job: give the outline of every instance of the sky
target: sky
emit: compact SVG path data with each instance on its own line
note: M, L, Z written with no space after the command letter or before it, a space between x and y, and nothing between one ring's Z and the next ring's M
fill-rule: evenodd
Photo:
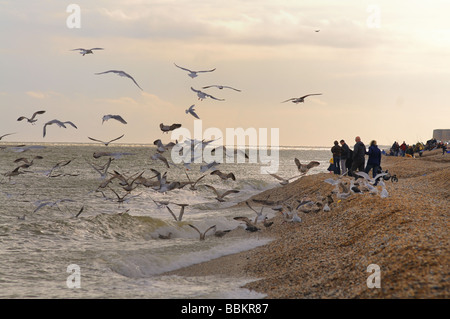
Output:
M152 143L157 138L169 143L172 136L161 132L159 124L179 123L194 135L194 124L200 134L210 127L225 133L227 128L259 129L278 130L279 136L266 143L290 146L332 146L334 140L344 139L352 146L357 135L367 144L376 139L379 145L391 145L395 140L411 144L430 139L434 129L450 129L449 87L450 79L449 59L450 47L450 2L446 1L318 0L274 1L126 0L72 1L50 0L44 1L0 0L0 134L16 133L3 138L0 142L91 142L87 136L106 141L124 134L123 143ZM54 119L73 122L78 128L48 126L46 137L42 133L44 123ZM112 74L94 75L108 70L123 70L132 76L143 90L139 89L130 79ZM225 101L199 100L191 88L199 89ZM193 70L214 70L192 79L174 64ZM20 115L30 117L37 110L45 110L34 125L17 119ZM317 92L323 95L307 97L302 104L281 101ZM193 117L184 111L194 104L201 121L201 130ZM121 115L128 124L112 120L102 123L102 117L107 114ZM84 56L71 49L94 47L105 48ZM215 84L231 86L240 90L209 88L201 87ZM74 3L80 11L73 10Z

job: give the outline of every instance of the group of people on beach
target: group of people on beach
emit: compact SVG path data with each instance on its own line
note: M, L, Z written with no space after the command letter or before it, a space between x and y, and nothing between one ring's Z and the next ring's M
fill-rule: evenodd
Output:
M352 176L356 178L354 172L358 171L368 173L372 170L372 176L375 177L381 170L381 150L379 149L375 140L371 141L367 151L366 147L359 136L355 136L355 144L352 151L343 139L339 142L336 140L331 150L333 157L330 166L328 170L336 174ZM366 164L365 157L368 154L368 159Z
M442 148L442 154L445 154L448 147L446 143L442 141L438 141L434 138L429 140L425 144L418 142L413 145L409 145L404 142L400 145L396 140L391 147L387 156L391 156L414 157L414 153L418 153L421 157L423 152L423 151L437 149Z

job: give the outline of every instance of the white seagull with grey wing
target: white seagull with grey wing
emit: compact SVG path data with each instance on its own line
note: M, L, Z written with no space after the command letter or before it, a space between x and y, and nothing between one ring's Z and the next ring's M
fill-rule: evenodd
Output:
M211 72L215 70L215 68L210 70L195 71L179 66L178 65L174 63L176 67L177 67L185 71L189 72L188 75L189 76L192 78L194 78L198 76L197 72L198 73L200 73Z
M143 90L138 84L132 76L127 73L123 71L117 70L111 70L107 71L98 73L95 73L95 75L98 75L110 73L114 73L118 75L119 76L126 77L132 80L136 85L137 86L142 90Z

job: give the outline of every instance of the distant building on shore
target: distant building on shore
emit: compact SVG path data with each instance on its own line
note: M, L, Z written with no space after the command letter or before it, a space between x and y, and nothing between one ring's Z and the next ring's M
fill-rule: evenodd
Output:
M433 138L437 139L435 140L445 141L449 141L450 139L450 129L436 129L434 130L433 131Z

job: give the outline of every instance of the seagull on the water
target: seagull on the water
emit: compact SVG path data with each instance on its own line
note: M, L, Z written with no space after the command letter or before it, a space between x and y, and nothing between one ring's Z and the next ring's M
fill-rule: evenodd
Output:
M45 123L45 124L43 128L43 137L47 136L46 135L46 129L47 125L57 124L60 127L67 128L65 124L68 124L77 129L77 126L73 123L71 121L67 121L63 122L55 119Z
M87 54L93 54L93 50L105 50L102 48L94 48L88 49L80 48L76 48L78 49L73 49L70 51L76 51L78 50L81 55L82 53L82 56L85 56Z
M124 136L124 134L120 136L109 141L103 141L96 139L92 138L88 136L89 139L93 141L99 142L105 145L106 146L107 146L112 142L116 141L120 139Z
M199 90L197 90L192 87L191 86L191 90L197 93L198 99L198 100L202 100L209 97L209 98L220 101L224 101L226 99L220 99L208 94L203 92Z
M37 119L35 119L36 115L44 114L46 111L44 110L40 110L42 111L38 111L34 112L31 118L28 118L24 116L20 116L17 120L17 121L21 121L25 119L26 119L28 123L30 123L35 124L33 123L37 121Z
M194 78L198 76L197 72L198 73L200 73L211 72L215 70L215 68L210 70L196 71L191 70L183 67L181 67L174 63L176 67L177 67L185 71L189 72L188 75L189 76L192 78Z
M118 75L119 76L126 77L132 80L136 85L137 86L142 90L143 90L138 84L132 76L127 73L123 71L117 70L108 70L108 71L97 73L94 74L99 75L109 73L114 73Z
M319 94L310 94L302 96L303 97L293 98L289 99L282 102L283 103L290 101L291 101L296 104L301 103L303 103L305 98L309 96L318 95L322 95L322 93L317 93Z
M188 224L191 228L195 229L199 234L200 235L200 239L201 241L205 240L205 237L207 232L216 228L216 225L214 225L206 229L203 233L201 232L200 231L197 227L191 224Z
M128 124L127 123L120 115L114 115L108 114L110 115L104 115L102 119L102 124L106 121L108 121L110 119L114 119L124 124Z
M226 88L231 89L236 91L241 92L241 90L234 88L230 86L218 85L208 85L210 86L206 86L202 87L202 89L206 89L208 88L215 87L219 89L223 89Z
M308 171L310 169L320 165L320 163L316 161L311 161L307 164L301 164L301 162L296 158L294 158L294 161L300 173L301 172L302 174L306 174Z
M200 119L196 112L195 111L194 106L195 108L195 104L193 105L191 105L188 110L187 108L185 111L187 115L188 113L195 117L195 118Z

